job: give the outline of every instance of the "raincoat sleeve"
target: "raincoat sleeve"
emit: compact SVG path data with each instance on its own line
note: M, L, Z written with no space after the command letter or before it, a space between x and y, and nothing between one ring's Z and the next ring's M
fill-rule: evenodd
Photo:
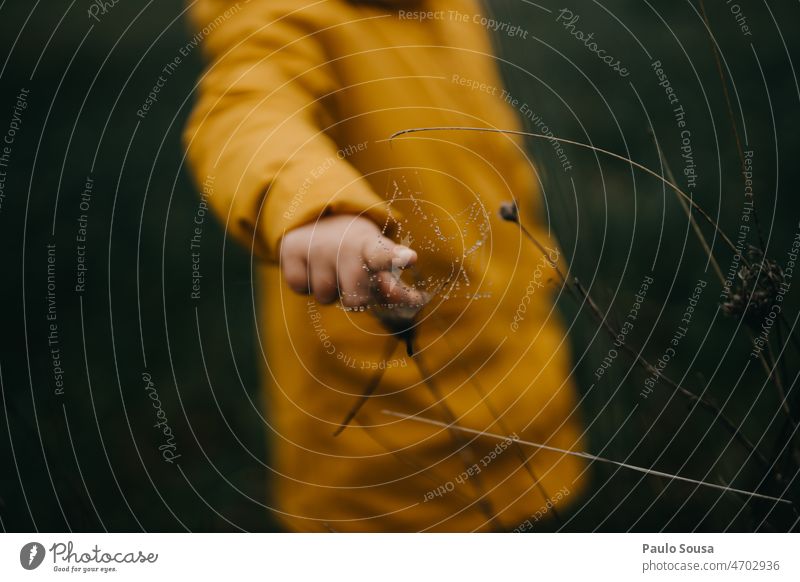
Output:
M283 233L329 213L363 213L382 226L388 213L384 200L374 192L360 173L338 154L339 148L327 131L336 124L326 106L338 88L314 29L304 25L288 11L276 11L269 1L243 4L237 13L229 15L221 9L219 0L199 0L191 12L209 63L199 83L197 101L184 135L191 171L229 233L267 260L276 261Z

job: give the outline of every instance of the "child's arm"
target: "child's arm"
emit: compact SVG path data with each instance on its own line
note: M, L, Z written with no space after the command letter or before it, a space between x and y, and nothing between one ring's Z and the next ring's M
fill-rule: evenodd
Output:
M198 100L185 134L190 164L199 184L212 184L209 202L230 233L268 261L282 260L287 279L296 291L311 291L322 301L331 301L339 287L344 301L360 306L365 300L366 273L359 262L363 260L372 271L391 267L391 256L400 262L411 263L416 256L401 248L395 254L393 242L383 237L375 224L384 224L387 214L385 203L349 162L337 158L338 147L323 131L334 123L322 102L337 88L314 34L298 25L288 6L292 2L252 1L223 21L203 40L211 63L200 82ZM199 30L219 16L220 6L233 5L216 0L198 0L191 12ZM332 159L336 161L318 178L320 165ZM365 217L353 222L353 214ZM387 280L381 273L377 283Z

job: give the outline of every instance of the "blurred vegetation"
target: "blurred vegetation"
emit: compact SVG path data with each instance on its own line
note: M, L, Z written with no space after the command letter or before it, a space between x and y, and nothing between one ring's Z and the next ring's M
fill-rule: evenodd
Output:
M62 0L34 3L17 0L0 4L0 133L5 131L20 89L30 89L29 105L13 147L0 218L3 257L0 447L0 525L4 530L217 531L268 531L276 528L264 507L269 471L268 438L259 397L250 258L226 239L216 223L207 220L202 241L205 282L201 301L187 302L191 270L189 242L199 199L184 169L180 136L201 67L199 51L192 51L171 76L144 120L135 115L161 72L191 37L180 0L143 3L121 2L98 23L88 19L85 9ZM685 110L700 179L692 194L733 238L738 227L744 187L730 121L709 38L694 2L664 7L620 0L576 6L581 31L594 32L599 45L623 61L632 74L623 80L554 21L560 4L506 0L491 3L494 18L524 25L530 38L496 37L510 93L540 114L554 134L622 153L658 171L661 164L648 128L654 131L676 176L683 164L673 113L650 65L660 58ZM625 316L645 274L655 277L631 339L654 362L670 342L698 279L709 281L689 330L666 372L723 404L726 414L769 451L778 435L778 397L755 361L745 368L751 345L744 328L717 311L720 288L673 192L624 163L565 144L573 169L565 173L547 141L531 139L530 149L540 171L550 223L570 258L570 267L615 322ZM705 411L693 409L661 383L647 400L639 396L646 376L623 355L598 383L593 376L612 344L587 311L566 298L560 303L571 332L590 450L611 458L745 489L757 489L762 472ZM725 62L738 125L754 155L756 197L768 254L782 264L798 226L798 86L791 63L799 44L785 23L797 22L797 5L745 6L752 37L745 37L724 2L709 2L709 22ZM565 530L746 530L790 527L794 517L743 498L594 464L592 492L564 517ZM53 396L47 313L47 244L57 244L57 323L65 380L64 396ZM179 467L162 461L155 416L141 374L151 374L181 454ZM88 175L94 181L88 225L86 292L74 293L79 205ZM799 354L786 348L787 389L794 387ZM793 288L784 311L794 325L799 295ZM732 253L715 244L724 273Z

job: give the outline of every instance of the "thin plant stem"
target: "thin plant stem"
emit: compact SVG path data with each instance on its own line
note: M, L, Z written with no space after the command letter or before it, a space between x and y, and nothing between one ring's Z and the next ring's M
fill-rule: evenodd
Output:
M550 497L537 474L530 464L530 460L521 446L515 440L511 445L532 481L534 486L539 490L545 500L550 499ZM488 396L482 387L474 377L470 377L470 382L473 386L484 404L501 430L507 433L511 432L488 398ZM551 509L554 520L561 525L562 520L555 507Z
M530 441L518 439L517 442L521 445L577 457L592 461L609 464L648 475L685 482L700 486L721 490L727 493L733 493L784 504L793 505L791 500L767 495L681 476L634 465L591 454L586 452L564 449ZM445 427L471 434L499 440L514 440L510 437L445 423L416 415L411 415L389 410L382 410L383 414L397 418L414 421L435 426Z
M787 401L787 396L779 371L778 365L770 343L767 343L767 355L762 354L761 360L766 372L768 379L772 379L778 393L780 406L793 426L797 426L795 422Z
M437 486L448 481L447 479L433 471L430 467L426 467L415 461L412 456L401 453L395 448L378 436L377 432L361 424L356 420L354 423L357 427L362 429L366 435L378 445L390 453L400 461L427 478L431 484ZM463 502L472 503L474 500L457 489L447 493L457 496Z
M340 425L333 434L334 438L338 436L347 428L358 413L373 394L379 385L385 372L385 368L379 368L375 373L354 405L347 413ZM387 342L382 361L387 361L391 356L395 349L397 339L393 335Z
M436 402L439 406L447 422L446 426L455 444L458 448L458 453L461 458L465 470L469 470L477 461L470 444L458 430L457 418L450 408L421 358L421 354L416 354L412 357L424 382ZM491 523L497 525L497 517L491 505L479 474L473 476L473 482L478 493L477 504Z
M721 283L725 288L725 279L720 267L712 250L709 246L702 231L693 216L685 200L678 196L679 201L687 214L696 236L704 249ZM791 420L792 414L786 401L785 391L777 368L771 367L764 354L760 352L759 359L767 374L767 379L772 378L774 383L784 412ZM670 182L676 183L674 175L654 133L651 128L650 133L665 171L667 177ZM754 340L753 330L747 327L751 341ZM738 141L738 131L734 130L736 135ZM778 331L780 338L780 325ZM782 343L779 338L779 344Z
M797 415L795 410L792 410L792 406L788 399L789 397L787 392L784 386L782 386L782 394L786 407L786 412L795 428L797 427ZM788 380L789 376L786 366L785 354L781 353L777 358L777 364L781 371L783 378ZM785 346L781 324L779 323L776 328L778 347L783 346L782 353L785 349Z
M640 354L641 350L636 350L626 342L621 347L636 363L651 375L655 375L679 393L708 411L714 413L714 418L719 420L741 445L752 454L765 466L769 466L768 460L742 432L733 421L729 419L717 405L677 383L658 370ZM591 312L612 338L616 338L619 333L608 321L608 319L576 278L570 282L561 271L557 264L549 260L549 256L544 253L553 268L558 274L562 282L573 294L582 298L589 307ZM518 217L515 222L529 241L533 243L540 251L545 250L543 246L522 224Z
M781 316L779 319L779 324L784 324L787 329L787 335L798 354L800 355L800 342L793 332L792 328L789 324L788 319L787 321L781 312Z
M525 453L522 447L514 440L511 445L532 481L534 485L546 501L551 498L537 474L530 464L530 459ZM473 380L473 384L479 392L484 404L488 409L497 422L500 429L506 433L510 432L505 424L500 417L483 392L481 387ZM562 521L559 513L554 506L551 510L554 520L560 525Z
M441 131L467 131L505 134L523 136L541 139L554 140L564 143L588 149L614 158L625 162L661 181L676 192L682 198L711 225L728 247L735 253L737 252L735 245L710 215L686 193L677 186L653 170L626 157L611 151L584 143L556 136L540 134L519 130L462 126L434 126L428 127L411 128L397 131L386 140L390 142L400 136L415 133ZM746 258L742 257L742 261L746 262Z
M727 108L727 113L736 145L742 171L743 173L746 166L743 145L734 113L725 73L723 69L719 52L715 41L711 32L710 23L706 12L704 0L699 0L699 4L702 18L709 34L710 43ZM762 249L765 249L764 240L760 223L757 205L753 204L753 213L760 245Z
M493 419L502 431L506 432L510 431L500 415L491 403L483 387L471 373L468 379L483 403L489 411ZM524 468L534 485L542 495L545 500L550 498L540 479L531 465L529 458L521 447L515 443L512 443L512 447L520 460ZM408 344L409 355L414 357L413 340L413 334ZM558 512L553 507L552 512L554 520L560 524L561 518ZM422 279L417 271L414 267L412 272L418 283Z
M744 174L746 166L743 144L734 112L726 76L722 64L718 48L712 34L704 0L699 0L700 12L709 36L712 51L726 106L727 114L734 139L742 173ZM773 376L775 385L782 403L782 408L794 425L795 423L785 398L785 391L780 380L778 368L771 370L768 362L761 353L760 358L769 378ZM758 211L758 205L753 203L753 212L757 235L761 249L766 249ZM753 336L752 330L750 330L751 341Z
M658 370L635 349L626 342L620 348L631 356L636 363L651 375L655 375L680 394L689 400L695 402L702 408L711 413L746 450L757 458L763 466L769 466L768 460L732 420L725 415L720 407L714 403L686 388ZM585 297L596 317L612 337L617 337L618 333L607 321L579 281L575 280L574 283L579 292Z
M714 270L723 287L725 286L725 279L718 262L704 235L692 213L691 209L685 200L679 196L676 197L683 208L689 220L696 237L705 251ZM676 184L677 182L669 164L652 129L650 129L650 134L657 151L665 172L667 178L670 183Z

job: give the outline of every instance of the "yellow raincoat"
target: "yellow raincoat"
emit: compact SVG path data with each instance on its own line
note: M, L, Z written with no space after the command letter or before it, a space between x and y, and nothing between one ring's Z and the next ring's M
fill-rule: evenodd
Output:
M507 135L448 131L385 139L398 130L423 126L517 127L516 112L506 103L479 3L469 0L354 2L343 0L196 0L191 13L210 63L199 84L198 99L185 135L192 171L228 232L259 256L260 349L263 359L267 431L273 453L271 505L287 528L296 531L485 531L510 529L555 505L567 505L582 487L584 464L577 458L397 416L413 415L440 422L455 418L458 426L570 449L582 447L566 337L552 305L557 279L548 261L497 213L502 201L518 200L522 218L558 259L558 249L541 225L541 201L536 175L518 140ZM277 266L281 236L288 230L331 213L362 213L419 252L415 283L433 298L418 316L415 341L419 366L371 313L352 313L291 293ZM347 430L334 439L334 431L375 374L383 374L376 391Z

